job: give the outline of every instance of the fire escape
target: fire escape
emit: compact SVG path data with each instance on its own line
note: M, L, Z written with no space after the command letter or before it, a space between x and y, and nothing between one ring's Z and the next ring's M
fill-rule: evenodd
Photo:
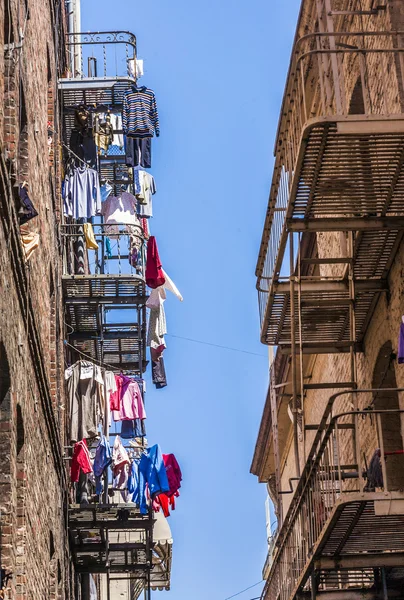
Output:
M97 248L88 252L85 245L84 225L77 222L62 224L62 235L64 259L63 289L68 350L75 361L82 356L90 357L96 364L106 365L112 370L141 377L146 368L146 299L144 236L142 228L117 226L112 233L101 217L93 217L92 224ZM69 509L70 546L76 574L106 576L106 593L100 597L107 600L117 593L126 598L137 598L144 589L146 598L150 599L152 588L168 589L170 582L171 552L171 536L167 523L161 524L151 511L144 516L134 505L125 505L119 495L111 489L111 476L107 476L102 497L99 503L85 505L73 503ZM75 110L81 106L113 112L121 111L124 92L136 82L136 37L128 32L98 32L82 34L69 34L67 47L70 54L71 72L59 82L62 106L64 146L67 158L70 154L69 142L74 123ZM116 197L127 188L131 176L125 163L125 149L111 145L107 152L97 157L97 165L100 183L109 183ZM134 242L141 256L135 267L129 262L131 246ZM158 535L165 529L165 539Z
M351 10L351 5L323 0L304 0L300 18L308 23L304 33L296 36L277 135L274 173L256 273L263 343L277 347L277 355L288 355L290 362L289 381L279 382L273 364L270 386L273 446L277 494L290 493L281 489L277 418L279 398L287 387L290 392L296 474L292 499L285 516L280 510L278 536L272 554L263 598L269 600L325 597L334 598L391 597L387 569L401 569L404 563L404 493L388 489L382 426L383 411L372 410L374 431L379 441L385 486L383 492L366 491L362 468L366 442L362 425L367 413L359 409L361 396L372 396L372 390L358 390L357 355L363 351L364 338L381 295L388 293L388 275L404 234L404 32L386 31L379 24L387 8L381 5L368 11ZM311 354L348 354L351 373L347 381L307 382L303 371ZM304 400L309 390L342 390L331 397L321 423L304 423ZM352 411L336 414L332 409L343 395L350 399ZM299 436L303 438L304 457L300 456ZM310 445L305 439L311 430ZM370 594L380 589L380 596Z

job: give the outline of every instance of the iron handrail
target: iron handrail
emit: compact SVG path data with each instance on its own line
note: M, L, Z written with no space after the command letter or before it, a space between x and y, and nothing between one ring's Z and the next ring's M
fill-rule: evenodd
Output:
M286 516L280 528L276 543L277 550L263 595L271 584L275 572L284 561L283 554L287 551L292 539L300 541L292 544L297 553L293 558L300 566L294 566L301 574L303 570L303 564L320 537L324 525L338 498L342 495L357 492L357 488L343 489L345 479L357 479L360 486L363 476L361 470L360 459L354 445L352 448L354 472L345 473L346 466L341 463L342 453L347 451L347 445L340 451L339 442L340 430L337 422L351 416L356 434L358 429L354 424L358 417L375 416L380 439L381 459L384 487L384 492L388 488L386 472L386 454L383 449L383 437L381 425L382 415L404 415L404 410L400 409L382 410L377 409L344 411L335 415L331 414L334 403L337 398L349 394L358 394L386 392L404 392L404 388L381 388L379 389L345 390L331 396L328 403L306 461L305 466ZM313 512L308 524L302 524L302 516L309 510ZM336 432L336 437L332 439L333 432Z
M265 221L255 273L257 278L256 286L259 296L261 327L266 321L266 312L271 284L276 278L280 271L287 238L287 215L285 209L285 195L287 209L290 204L290 193L292 189L301 134L312 117L306 96L305 77L317 56L318 71L315 75L315 85L322 89L322 107L319 117L333 116L338 117L348 117L346 91L343 87L344 75L343 64L337 71L328 72L322 63L333 57L340 61L355 55L363 65L358 71L358 75L361 79L369 114L381 117L402 114L393 110L385 103L383 110L378 106L371 106L368 87L369 73L368 69L372 55L376 56L382 54L398 59L391 77L396 77L398 88L404 77L404 48L398 45L386 48L364 46L368 34L374 40L379 35L384 38L389 37L395 42L403 32L383 32L361 32L311 33L298 40L294 48L283 101L274 152L276 159ZM306 52L302 42L311 43L315 40L326 40L327 36L331 38L352 37L359 36L364 43L356 48L310 48ZM282 173L286 173L286 179L281 178ZM328 91L323 90L328 86Z
M68 38L67 45L108 44L125 43L133 46L136 51L136 35L129 31L99 31L97 32L70 32L66 34ZM71 38L79 38L78 41L71 41Z

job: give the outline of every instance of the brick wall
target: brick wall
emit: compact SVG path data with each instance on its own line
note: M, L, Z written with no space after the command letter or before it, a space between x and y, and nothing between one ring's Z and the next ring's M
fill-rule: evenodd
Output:
M61 287L61 265L58 250L58 224L61 206L60 189L60 167L57 151L48 152L48 120L56 130L59 123L56 110L58 69L54 46L53 2L46 0L10 0L6 2L0 0L0 66L2 74L0 89L0 385L0 487L1 565L12 576L8 583L5 598L19 600L44 599L69 599L73 597L66 525L67 489L67 474L62 457L64 441L63 329ZM24 261L17 218L17 186L24 178L28 183L29 195L40 216L29 222L29 229L40 233L40 244L28 262ZM5 50L4 45L10 40L19 43L18 29L24 30L23 47ZM56 133L52 142L55 150L59 137ZM3 40L3 31L9 39Z
M388 278L389 292L381 295L364 340L364 352L357 355L357 382L359 388L370 388L377 385L383 380L383 385L404 386L404 365L399 365L395 359L383 360L383 349L389 348L396 354L401 317L404 313L404 243L398 251ZM370 54L367 76L372 112L376 113L388 110L391 114L403 112L404 107L402 90L397 78L398 64L393 54ZM336 29L342 31L376 30L381 31L404 29L404 3L399 0L391 0L388 4L388 9L375 17L354 16L342 17L336 23ZM317 355L310 363L310 370L304 374L313 383L351 381L349 354ZM308 390L304 400L305 423L318 424L323 414L328 398L340 390ZM319 258L346 256L346 235L339 233L318 233L317 238L317 249ZM365 467L364 454L368 465L372 455L378 444L376 425L369 417L359 421L361 466ZM353 54L339 59L345 75L344 92L348 107L357 86L360 69L357 55ZM377 408L404 408L404 394L384 394L375 397L371 394L359 395L359 409L364 409L373 401ZM396 417L383 420L382 427L386 445L391 449L403 446L404 432L404 422ZM281 450L282 490L289 490L289 478L296 474L292 437L291 433L285 445ZM391 489L404 489L404 460L400 457L388 459L388 478ZM316 19L315 2L306 1L303 5L301 24L298 30L299 37L311 32ZM353 410L352 396L346 395L337 400L334 407L334 413ZM301 470L314 437L314 432L307 432L305 448L300 440ZM340 265L321 266L321 275L341 276L345 267ZM332 3L334 10L351 10L357 8L356 4L347 0ZM342 462L349 462L352 457L352 448L342 443ZM292 495L282 495L282 501L285 515ZM319 107L315 103L313 94L312 116L318 114ZM368 46L380 45L380 39L369 39ZM367 0L361 3L364 10L370 9L372 3ZM394 44L391 39L386 37L385 48L391 48ZM350 433L342 432L342 441L348 440ZM307 86L316 87L311 79L307 78ZM352 105L358 103L355 96Z

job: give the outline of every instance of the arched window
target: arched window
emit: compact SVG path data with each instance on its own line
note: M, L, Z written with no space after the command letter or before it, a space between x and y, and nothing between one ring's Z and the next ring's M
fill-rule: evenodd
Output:
M361 114L365 114L365 105L363 92L362 81L360 75L357 80L353 90L349 107L349 114L356 115Z

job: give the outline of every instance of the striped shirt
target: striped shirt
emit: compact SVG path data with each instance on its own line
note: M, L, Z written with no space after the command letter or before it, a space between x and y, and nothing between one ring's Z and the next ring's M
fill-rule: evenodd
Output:
M122 121L124 133L133 137L142 138L153 137L154 135L159 136L159 122L155 96L153 91L144 86L137 88L133 87L124 93L123 102Z

